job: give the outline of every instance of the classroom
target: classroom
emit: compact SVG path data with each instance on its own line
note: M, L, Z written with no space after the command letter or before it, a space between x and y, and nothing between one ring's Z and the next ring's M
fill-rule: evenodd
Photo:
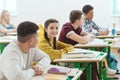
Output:
M95 0L97 1L91 0L53 0L0 0L0 80L120 80L120 4L120 0Z

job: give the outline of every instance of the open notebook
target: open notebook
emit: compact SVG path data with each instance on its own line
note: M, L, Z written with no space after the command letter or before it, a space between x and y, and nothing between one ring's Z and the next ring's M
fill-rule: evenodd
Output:
M65 75L69 73L70 73L71 69L66 67L51 67L48 71L48 73L57 74L61 74Z

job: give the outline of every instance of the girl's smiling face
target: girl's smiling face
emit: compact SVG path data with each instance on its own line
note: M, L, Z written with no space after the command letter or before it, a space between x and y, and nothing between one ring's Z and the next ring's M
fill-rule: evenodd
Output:
M47 33L48 37L52 39L52 38L56 37L56 36L58 33L58 25L59 27L58 23L54 22L53 23L49 23L48 27L45 29L46 33Z

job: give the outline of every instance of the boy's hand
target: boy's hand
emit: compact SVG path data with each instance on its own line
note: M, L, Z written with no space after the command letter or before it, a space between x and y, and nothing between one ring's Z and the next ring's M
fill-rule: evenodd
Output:
M41 65L40 64L36 64L36 65L32 67L35 71L35 75L42 75L43 73L43 69Z

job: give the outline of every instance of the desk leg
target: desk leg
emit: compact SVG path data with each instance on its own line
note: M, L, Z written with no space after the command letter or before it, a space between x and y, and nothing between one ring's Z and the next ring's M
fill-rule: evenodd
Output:
M1 55L5 46L4 44L0 44L0 53Z
M74 63L74 68L76 68L80 69L80 63L78 62L79 63Z
M107 49L107 61L110 57L110 45Z
M106 68L102 69L104 70L103 73L103 80L107 80L107 74L106 76L107 72L106 74Z
M86 70L87 80L92 80L92 64L91 63L87 63L81 66L84 66L85 68L80 68L80 63L75 63L74 66L74 68L79 68L79 69L84 71L85 69L86 68ZM80 80L80 79L79 78L79 80Z
M74 68L78 68L80 71L80 63L78 62L76 63L74 63ZM79 78L76 80L80 80L80 76Z
M100 80L102 80L103 76L103 72L102 65L103 67L102 62L103 61L99 62L99 72Z
M86 72L87 70L87 80L92 80L92 65L91 64L93 63L90 63L89 66L88 65Z

